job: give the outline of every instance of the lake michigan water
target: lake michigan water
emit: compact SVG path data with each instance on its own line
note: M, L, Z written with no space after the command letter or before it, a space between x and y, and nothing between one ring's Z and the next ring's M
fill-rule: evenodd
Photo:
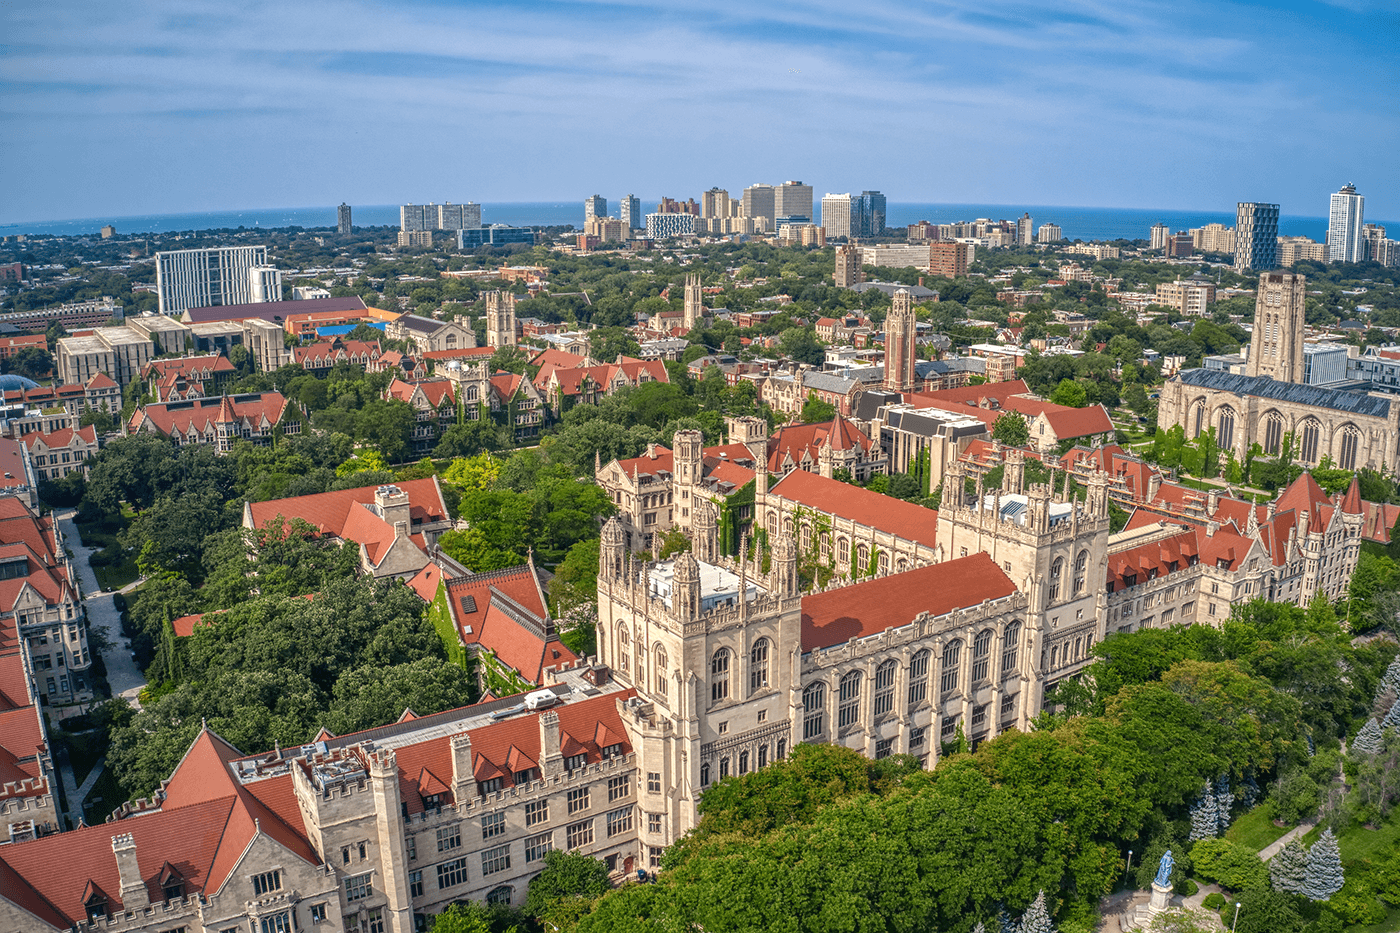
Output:
M1232 227L1236 218L1232 210L1223 212L1053 206L889 202L886 222L895 227L923 220L941 224L980 218L1013 219L1029 211L1037 228L1044 222L1057 223L1069 239L1097 240L1147 238L1151 226L1159 221L1178 231L1217 222ZM0 234L96 235L104 224L113 224L121 235L246 227L334 227L337 216L336 206L314 207L255 209L0 224ZM573 225L581 228L583 220L582 200L566 202L539 202L483 203L482 222L531 226ZM1286 236L1299 235L1325 242L1328 218L1286 215L1280 219L1280 233ZM398 226L398 205L352 206L355 226ZM616 201L610 201L609 208L616 214ZM1400 224L1385 224L1392 229L1400 229Z

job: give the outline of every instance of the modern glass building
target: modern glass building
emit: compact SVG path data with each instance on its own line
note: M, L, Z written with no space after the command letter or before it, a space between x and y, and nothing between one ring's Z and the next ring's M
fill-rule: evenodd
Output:
M1239 202L1237 206L1236 237L1234 259L1234 268L1238 273L1250 270L1267 271L1278 267L1278 229L1280 205L1254 202Z
M498 246L515 243L533 245L535 241L534 229L498 225L458 230L458 249L469 250L484 246Z

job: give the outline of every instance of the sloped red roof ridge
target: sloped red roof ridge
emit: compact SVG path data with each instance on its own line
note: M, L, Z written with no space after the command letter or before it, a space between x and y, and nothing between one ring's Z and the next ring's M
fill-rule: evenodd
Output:
M805 454L811 461L815 462L822 448L828 446L833 450L859 449L867 452L872 446L872 440L847 419L838 413L832 421L781 426L769 439L767 464L770 472L782 472L788 457L795 466L801 463Z
M802 597L802 651L806 652L833 647L860 638L908 625L922 612L937 617L960 608L974 607L986 600L1002 599L1017 592L1016 586L988 554L980 552L968 556Z
M376 486L367 486L343 490L247 504L254 527L261 528L279 516L289 520L301 518L322 532L345 538L344 530L351 517L352 506L364 506L374 502ZM435 478L400 481L394 484L409 497L411 519L414 523L446 520L448 514Z
M795 470L770 487L769 495L776 495L813 509L851 520L929 547L935 547L938 523L937 511L816 474Z
M448 598L464 644L478 644L494 653L499 660L533 683L544 683L544 668L575 663L579 658L555 636L547 638L515 621L510 610L520 609L534 616L543 629L547 624L548 610L532 564L528 564L449 580L447 590ZM504 601L493 598L499 595Z

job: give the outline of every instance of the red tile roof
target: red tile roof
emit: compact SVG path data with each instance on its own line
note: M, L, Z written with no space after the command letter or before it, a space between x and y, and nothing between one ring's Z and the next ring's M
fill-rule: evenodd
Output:
M798 470L788 474L771 487L769 493L813 509L851 520L920 544L935 547L938 522L938 512L909 502L818 475Z
M780 427L768 440L768 470L773 473L787 472L788 464L799 468L804 461L815 464L822 448L826 446L842 451L854 449L869 451L873 444L872 440L847 419L838 414L833 420L819 423L797 424Z
M802 598L802 652L840 645L852 640L908 625L922 612L937 617L957 609L980 605L985 600L1001 599L1016 593L1016 587L987 553L980 553L808 596Z
M435 361L488 359L495 353L495 348L487 346L481 347L422 352L421 356L426 360Z
M164 436L170 436L177 432L186 437L193 435L213 437L216 432L215 425L219 423L239 422L253 430L277 425L281 420L288 403L280 392L272 391L245 395L150 404L137 409L130 418L129 429L133 433L148 424Z
M448 599L464 643L477 644L493 653L502 662L533 684L545 683L544 667L572 664L578 657L559 641L554 631L532 563L521 566L449 580Z
M363 507L374 502L376 487L369 486L291 498L246 504L254 527L261 528L279 516L289 520L301 518L323 533L345 538L344 531L353 511L371 514ZM448 512L434 477L423 479L407 480L394 484L408 496L412 523L447 521Z

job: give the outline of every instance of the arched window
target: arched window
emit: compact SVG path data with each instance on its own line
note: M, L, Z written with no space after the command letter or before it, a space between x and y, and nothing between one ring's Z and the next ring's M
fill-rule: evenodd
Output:
M1359 445L1359 433L1353 428L1349 426L1342 433L1340 452L1338 460L1338 468L1345 470L1354 470L1357 458L1357 453Z
M1074 573L1073 592L1075 596L1082 594L1085 588L1088 557L1087 549L1079 552L1076 558L1074 568Z
M1020 621L1013 621L1006 628L1004 632L1003 650L1001 666L1001 674L1003 678L1017 672L1019 659L1019 641L1021 626Z
M487 903L508 905L512 902L513 896L513 888L508 885L502 885L492 890L487 894L485 899Z
M1198 402L1195 407L1193 438L1198 438L1203 432L1205 413L1205 407L1203 403Z
M894 660L888 660L877 667L875 674L875 681L873 702L874 706L874 715L877 719L892 712L894 691L898 662Z
M668 697L668 659L665 648L658 642L653 651L655 692L657 696L664 700Z
M759 746L757 756L757 767L762 768L766 766L768 762L768 755L769 747L766 743Z
M1047 603L1057 600L1060 596L1063 573L1064 562L1063 558L1056 558L1051 565L1049 583L1047 593Z
M1233 449L1233 439L1235 424L1235 417L1232 409L1227 408L1220 410L1218 427L1217 446L1221 451L1228 451Z
M887 575L889 570L889 556L887 552L881 551L878 556L878 568L881 575Z
M630 674L630 638L625 622L619 624L617 641L618 647L618 658L617 669Z
M975 687L989 680L990 657L993 634L991 629L980 631L975 638L973 648L972 677L972 683Z
M637 648L635 683L644 687L646 682L647 670L647 650L643 645L639 644Z
M767 520L767 528L770 539L777 536L777 519L775 513L769 513Z
M825 692L826 684L821 681L810 683L804 690L803 695L804 718L803 739L806 741L821 735L825 732L824 714L825 710Z
M829 559L830 555L831 541L831 537L829 532L822 532L820 539L820 556L824 559Z
M776 758L780 760L784 759L786 755L786 738L780 738L777 743Z
M794 526L793 518L790 516L785 516L783 520L783 527L785 532L789 535L793 534Z
M800 534L801 546L804 552L810 550L811 542L811 526L804 522L801 526Z
M1320 425L1315 421L1310 420L1303 425L1300 454L1300 460L1309 464L1315 464L1319 459L1318 454L1320 434Z
M940 681L940 695L946 695L957 689L959 679L959 669L962 649L961 640L954 640L944 647L942 661L942 669Z
M840 537L837 542L837 561L840 566L848 566L850 562L850 541L844 537Z
M1057 645L1056 647L1052 647L1050 655L1050 669L1056 669L1059 665L1058 659L1059 649Z
M1267 455L1274 456L1279 455L1283 430L1283 419L1278 413L1271 413L1265 417L1265 424L1263 450Z
M869 563L869 548L867 544L862 543L857 546L856 551L857 560L854 570L859 573L866 573Z
M468 402L477 402L479 398L479 388L475 385L471 385L466 388L465 400Z
M769 655L770 641L765 638L760 638L753 644L750 654L750 693L769 687Z
M719 778L724 779L728 777L730 772L730 758L726 756L721 758L719 764Z
M738 760L738 769L737 773L740 775L746 774L749 769L749 752L745 750L740 753Z
M838 729L844 729L855 724L859 718L859 708L861 685L861 673L857 671L851 671L842 677L839 686L838 721Z
M1076 638L1074 645L1074 649L1073 660L1080 660L1083 656L1082 652L1083 648L1082 643L1082 638Z
M710 783L710 765L706 763L701 766L701 786L704 787Z
M930 652L926 649L915 653L910 661L909 670L908 704L911 711L927 699L928 675Z
M728 648L720 648L713 653L711 665L711 676L712 702L717 702L726 699L730 696L730 652Z
M896 563L896 573L902 573L908 570L908 558L900 557Z

